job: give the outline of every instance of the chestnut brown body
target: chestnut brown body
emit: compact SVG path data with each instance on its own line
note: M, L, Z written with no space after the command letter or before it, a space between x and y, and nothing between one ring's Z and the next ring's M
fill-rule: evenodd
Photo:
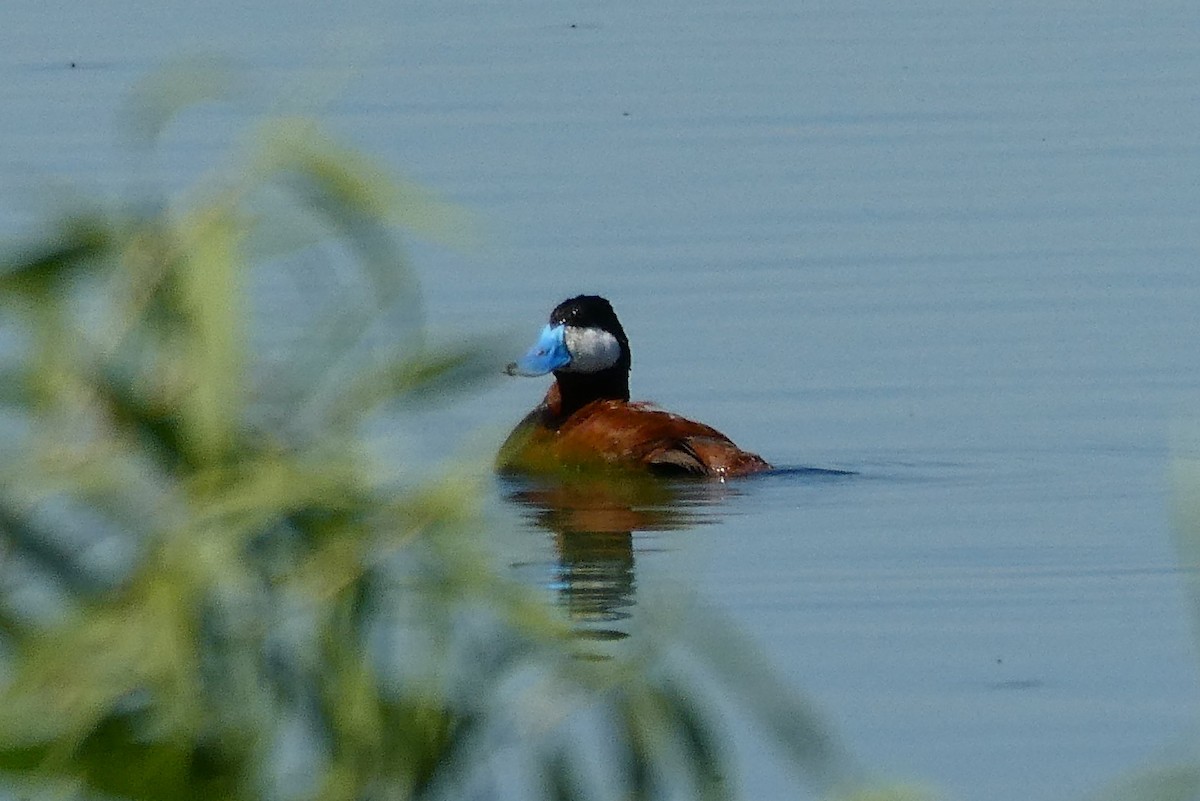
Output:
M650 404L619 399L595 399L566 414L557 381L550 389L544 400L517 425L500 450L498 468L504 472L536 474L557 472L566 469L608 468L643 470L658 474L731 477L761 472L772 468L761 456L740 449L726 436L714 428L657 408Z

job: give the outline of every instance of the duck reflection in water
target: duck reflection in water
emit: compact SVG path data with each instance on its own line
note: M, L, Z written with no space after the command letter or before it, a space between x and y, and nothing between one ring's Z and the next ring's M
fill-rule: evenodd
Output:
M526 508L530 521L553 534L556 560L551 581L580 638L594 640L617 640L628 636L627 621L636 603L635 534L683 529L717 521L716 506L736 491L731 485L711 482L654 480L640 475L604 474L584 474L513 481L509 499Z

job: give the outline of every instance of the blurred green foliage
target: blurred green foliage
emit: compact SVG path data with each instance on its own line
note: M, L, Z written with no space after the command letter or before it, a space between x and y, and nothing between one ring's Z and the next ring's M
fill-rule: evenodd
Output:
M403 484L368 445L367 423L405 397L443 398L496 369L475 343L434 349L424 341L418 292L397 239L397 224L445 233L460 219L299 119L265 124L248 156L169 201L77 205L7 252L0 262L0 729L0 775L17 794L142 799L598 798L725 797L733 792L727 716L731 710L755 723L820 791L834 792L850 774L824 727L732 632L683 616L676 637L632 637L614 659L586 659L561 612L493 567L478 540L487 534L473 480L452 474ZM148 142L175 114L169 103L157 104L143 129Z

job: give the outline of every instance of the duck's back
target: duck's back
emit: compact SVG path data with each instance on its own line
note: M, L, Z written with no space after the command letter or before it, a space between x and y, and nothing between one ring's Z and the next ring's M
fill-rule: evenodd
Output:
M501 450L501 468L518 472L544 473L565 467L601 466L647 470L655 473L702 475L723 477L750 474L770 469L770 465L757 455L740 449L725 435L711 427L665 411L648 404L613 400L593 401L563 420L556 407L557 395L552 391L543 403L522 421Z

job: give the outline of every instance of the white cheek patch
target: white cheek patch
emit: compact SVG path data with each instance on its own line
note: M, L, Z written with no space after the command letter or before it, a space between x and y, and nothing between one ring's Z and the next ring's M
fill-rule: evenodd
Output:
M569 365L562 369L569 372L592 373L607 369L616 364L621 354L621 346L618 340L609 332L596 328L576 328L568 326L565 330L565 344L571 359Z

